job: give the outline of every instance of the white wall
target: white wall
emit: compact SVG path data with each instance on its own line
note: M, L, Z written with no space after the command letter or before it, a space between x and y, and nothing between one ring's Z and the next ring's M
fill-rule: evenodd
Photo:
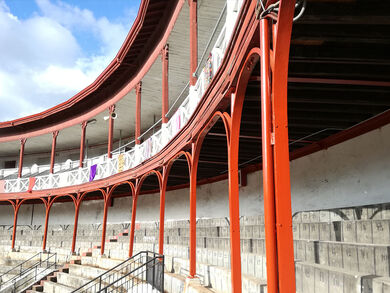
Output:
M292 204L293 212L307 210L331 208L390 202L390 125L387 126L330 148L291 162ZM223 217L228 216L228 184L226 180L220 182L199 186L197 190L197 217ZM260 172L248 174L248 186L240 188L240 215L249 215L263 214L262 189L262 176ZM166 219L183 219L189 217L189 189L166 192ZM158 220L159 216L159 194L141 195L138 200L137 221ZM131 198L114 199L114 206L109 208L108 217L108 222L114 223L131 221ZM87 201L82 204L79 219L80 223L96 223L101 222L103 215L103 201ZM74 218L74 210L73 203L59 203L52 206L50 224L73 224ZM31 205L21 208L18 224L42 224L44 220L44 214L43 205L35 205L33 214ZM8 206L0 206L0 224L12 224L12 209Z

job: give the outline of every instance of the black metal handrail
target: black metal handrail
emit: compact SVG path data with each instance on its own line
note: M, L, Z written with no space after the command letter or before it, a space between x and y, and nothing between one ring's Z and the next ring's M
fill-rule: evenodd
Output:
M1 288L3 284L2 280L4 276L15 270L17 270L21 273L20 274L22 273L22 269L23 265L24 264L30 261L34 258L41 254L41 252L39 252L37 253L28 259L20 263L14 267L4 273L0 275L0 288ZM21 267L20 268L20 269L17 268Z
M96 292L130 292L138 286L147 285L140 290L143 292L149 292L153 293L157 290L164 293L164 256L153 252L152 251L153 257L149 257L146 254L146 261L131 271L98 291Z
M48 252L49 253L43 252L39 252L14 268L8 271L8 273L20 266L19 273L12 278L5 282L0 284L0 288L10 287L12 292L18 292L18 290L23 289L29 285L30 285L31 281L38 281L39 279L37 279L38 275L41 275L41 279L46 276L46 272L53 268L55 270L57 267L57 254ZM36 257L38 257L39 254L39 260L34 263L27 268L23 270L22 265ZM21 279L24 275L27 279ZM43 270L38 271L41 267ZM46 258L42 257L46 255ZM18 282L21 280L23 282Z
M122 280L148 264L155 259L162 259L162 268L161 270L163 275L163 256L158 255L157 253L145 251L141 251L130 258L124 261L80 287L71 292L102 292L111 286ZM149 261L148 258L149 255L154 255ZM163 280L163 276L159 278ZM153 279L155 278L153 275Z

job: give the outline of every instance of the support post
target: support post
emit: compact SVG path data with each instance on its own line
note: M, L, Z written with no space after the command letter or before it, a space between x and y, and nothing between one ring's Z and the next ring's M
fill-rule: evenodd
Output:
M77 201L75 204L75 211L74 228L72 242L71 253L74 254L75 252L75 248L77 235L78 221L79 211L80 203Z
M20 141L20 150L19 159L18 174L18 178L21 178L22 174L23 165L24 151L26 140L26 138L22 138Z
M166 44L162 50L161 52L162 70L162 123L166 123L168 122L168 118L166 116L169 106L169 101L168 80L168 51L168 44Z
M81 125L81 133L80 150L79 167L82 168L83 166L84 157L85 149L85 143L86 131L87 121L84 121Z
M197 175L197 171L199 159L199 149L198 151L196 143L192 143L192 157L190 177L190 268L189 272L190 278L194 278L196 275L196 197Z
M130 238L129 249L129 257L132 257L133 253L134 238L135 230L136 212L136 208L139 190L138 191L138 186L137 186L135 195L133 195L132 211L131 220Z
M260 35L261 61L260 65L261 71L261 107L262 129L262 152L263 174L263 187L264 205L265 227L265 238L267 269L267 290L271 293L278 293L277 258L275 210L275 203L273 169L273 158L271 141L272 129L271 97L270 92L270 53L269 24L267 19L260 19Z
M48 202L45 204L46 208L45 222L44 231L42 247L42 250L45 251L46 251L47 235L48 229L49 215L52 204Z
M192 86L196 85L197 77L193 75L195 74L198 64L198 52L197 19L197 0L189 0L190 18L190 85Z
M108 199L105 198L104 201L104 212L103 216L102 231L101 248L101 255L104 255L105 249L106 230L107 218L108 208L109 204Z
M229 206L230 228L230 248L231 270L232 293L242 293L241 260L240 226L239 205L239 184L238 161L239 139L239 132L238 135L235 137L229 135L228 154L228 167L229 175L228 173L229 187Z
M59 133L59 131L54 131L52 134L52 145L51 152L50 169L50 173L52 174L54 169L55 159L56 143L57 137Z
M167 170L168 170L167 166L164 166L163 169L162 184L160 192L160 213L159 234L159 254L161 255L165 254L163 249L164 245L164 237L165 217L165 197L166 187L168 179L168 174Z
M107 154L108 158L112 158L112 154L113 136L114 124L114 120L113 116L115 111L115 105L111 105L109 108L109 124L108 141L108 147Z
M13 207L14 209L14 221L13 228L12 241L11 248L13 252L15 249L15 243L17 227L17 223L18 213L20 206L19 202L17 201Z
M141 98L142 86L142 82L139 82L136 87L136 111L135 130L135 142L136 144L140 144L140 142L139 138L141 133L140 134L141 124Z
M274 166L275 214L276 218L277 248L279 287L279 292L283 293L288 292L295 292L295 271L293 241L292 226L291 193L290 179L289 160L288 124L287 113L287 89L288 75L289 53L295 4L295 0L281 0L279 4L275 43L273 50L274 64L272 79L272 101L274 141L274 150L273 154Z

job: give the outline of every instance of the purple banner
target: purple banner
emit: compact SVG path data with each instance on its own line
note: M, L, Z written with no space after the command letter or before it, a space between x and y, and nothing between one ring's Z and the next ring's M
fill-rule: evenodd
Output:
M93 164L95 165L90 166L90 170L89 181L93 181L96 175L97 168L97 164Z

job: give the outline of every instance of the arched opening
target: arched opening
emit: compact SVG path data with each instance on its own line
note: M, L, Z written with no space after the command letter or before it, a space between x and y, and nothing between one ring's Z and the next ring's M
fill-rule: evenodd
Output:
M138 181L136 185L136 192L132 204L132 215L130 237L130 241L129 254L130 256L141 250L158 251L158 240L159 235L158 231L159 219L159 210L160 194L152 191L161 190L162 176L159 170L153 170L148 173L144 174Z
M84 252L89 252L89 250L97 249L101 248L103 213L104 213L105 191L100 189L96 190L83 193L78 200L79 207L78 216L77 233L75 249L75 253L81 254Z
M125 181L127 182L122 182L115 185L111 188L107 196L107 223L105 236L106 242L104 254L110 257L125 259L128 255L128 246L130 230L131 214L132 201L135 190L133 182ZM115 249L111 249L111 242L116 242L123 243L121 250Z
M51 251L55 251L59 249L67 250L71 249L72 240L74 228L75 206L75 202L76 200L74 196L69 194L59 195L54 197L51 202L51 206L49 212L48 225L46 245L46 250Z
M40 198L34 199L25 199L19 202L19 208L17 218L17 223L15 239L15 249L22 251L37 251L41 250L44 232L44 228L46 209L46 199Z

